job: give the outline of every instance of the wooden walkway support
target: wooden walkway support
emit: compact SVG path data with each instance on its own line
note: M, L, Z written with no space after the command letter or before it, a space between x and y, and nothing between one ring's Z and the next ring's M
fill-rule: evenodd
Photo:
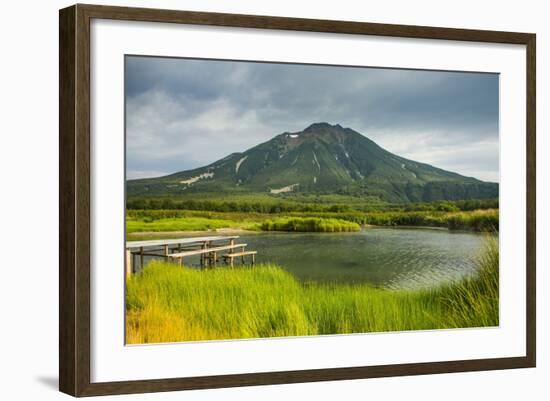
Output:
M209 236L205 237L199 237L161 240L131 241L126 242L126 258L125 269L127 277L137 271L135 258L139 256L140 268L144 266L145 256L164 258L177 261L181 265L183 265L183 258L193 256L200 256L200 267L215 266L218 261L220 253L227 251L221 257L226 264L234 265L234 258L240 257L243 264L245 263L245 256L251 256L251 261L254 265L255 259L256 251L245 251L247 244L236 244L235 240L239 238L238 236ZM240 249L240 253L234 251Z
M241 260L242 264L245 264L245 256L251 256L251 264L254 265L255 263L255 256L257 253L257 251L241 251L243 252L232 253L223 255L224 260L229 261L230 266L233 267L234 265L234 258L239 257L241 257Z
M172 258L178 260L179 264L182 265L184 256L185 257L199 255L208 255L213 254L214 263L216 259L216 253L221 251L228 250L232 250L238 248L244 249L248 244L234 244L236 245L217 246L219 247L204 248L188 251L169 254L167 258Z

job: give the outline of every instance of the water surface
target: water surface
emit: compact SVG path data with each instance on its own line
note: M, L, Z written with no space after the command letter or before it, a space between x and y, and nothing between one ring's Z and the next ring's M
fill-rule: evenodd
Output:
M258 261L278 263L304 281L366 283L381 287L392 288L428 287L436 284L456 280L475 271L474 260L483 247L483 235L477 233L430 229L376 228L369 228L356 233L273 233L242 236L238 241L247 243L249 249L258 251Z
M411 288L428 287L458 279L475 272L475 259L483 247L483 235L479 233L417 228L369 228L359 232L351 233L283 233L277 232L241 235L237 242L248 244L247 249L258 251L257 263L275 263L291 272L303 282L323 282L368 283L375 286L389 288ZM197 266L199 262L198 258L186 258L185 264Z

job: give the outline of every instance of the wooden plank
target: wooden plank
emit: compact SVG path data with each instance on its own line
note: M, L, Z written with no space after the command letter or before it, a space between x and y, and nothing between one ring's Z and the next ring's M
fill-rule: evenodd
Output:
M144 247L144 254L146 255L149 253L157 255L165 256L166 255L165 250L162 246L161 248L156 248ZM178 251L192 250L197 249L197 247L192 245L188 245L186 246L180 248L182 249L179 249L179 247L170 248L168 249L168 253L170 253L170 250ZM131 248L127 248L127 250L134 254L138 255L140 253L139 249Z
M143 253L139 252L132 252L128 250L126 251L129 252L133 255L137 255L141 256L141 255L145 256L156 257L166 257L169 256L163 253L159 253L149 252L144 251Z
M257 253L257 251L247 251L243 252L233 253L223 255L224 258L231 258L245 256L252 255L256 255Z
M178 245L200 243L211 241L222 241L226 240L228 241L233 240L239 238L239 236L207 236L203 237L188 237L176 239L147 240L141 241L126 241L126 248L130 249L132 248L149 247L153 246L157 247L161 247L165 245Z
M240 247L246 247L248 244L238 244L234 245L229 245L217 247L207 248L203 248L195 250L166 255L170 258L180 258L190 256L205 254L226 250L228 250Z

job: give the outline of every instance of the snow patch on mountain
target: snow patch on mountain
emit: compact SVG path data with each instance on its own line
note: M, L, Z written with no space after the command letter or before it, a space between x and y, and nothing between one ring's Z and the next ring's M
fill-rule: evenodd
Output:
M314 164L316 164L320 172L321 168L321 167L317 159L315 152L313 152L314 161L313 159Z
M238 173L238 171L241 165L248 157L248 156L249 155L245 156L238 161L237 162L235 168L235 173Z
M182 184L190 185L202 179L206 179L215 177L213 172L206 172L208 173L203 173L197 176L190 178L189 179L180 181L179 183Z
M277 194L291 192L293 191L295 187L299 186L299 183L298 183L276 189L271 189L270 187L270 193L275 194Z

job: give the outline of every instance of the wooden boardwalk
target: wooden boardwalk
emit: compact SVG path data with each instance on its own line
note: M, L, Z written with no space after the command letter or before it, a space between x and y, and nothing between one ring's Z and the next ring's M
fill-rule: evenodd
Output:
M144 259L146 256L153 257L160 257L175 261L182 266L184 258L192 256L200 256L200 267L214 266L221 259L227 264L233 266L235 257L240 257L243 265L245 262L245 256L251 256L251 264L255 264L255 259L256 251L245 251L247 244L235 243L239 236L207 236L203 237L138 241L126 241L126 274L130 275L136 272L136 258L139 258L139 265L141 269L144 265Z

